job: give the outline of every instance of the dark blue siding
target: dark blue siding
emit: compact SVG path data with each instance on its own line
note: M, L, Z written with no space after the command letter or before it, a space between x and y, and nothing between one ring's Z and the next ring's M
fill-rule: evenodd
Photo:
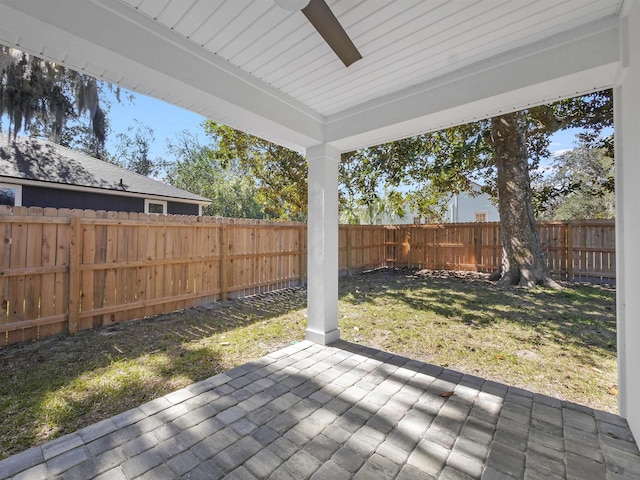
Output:
M24 185L22 189L22 204L26 207L36 206L41 207L100 210L144 213L144 198L130 197L89 192L83 192L53 188L39 187ZM169 201L166 206L169 214L197 215L199 210L198 205L186 203Z

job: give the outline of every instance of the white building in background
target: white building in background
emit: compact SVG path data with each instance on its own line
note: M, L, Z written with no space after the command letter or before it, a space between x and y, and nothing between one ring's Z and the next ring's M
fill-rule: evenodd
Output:
M475 182L470 182L472 190L478 193L464 192L459 194L453 195L447 204L447 210L441 223L467 223L490 222L499 222L499 215L497 207L492 201L490 196L485 193L481 193L481 185ZM380 224L417 224L440 223L439 220L428 219L419 215L414 211L408 211L404 217L384 213L373 223Z
M499 216L497 207L493 204L489 195L485 193L480 193L481 186L475 182L471 182L472 188L478 194L473 194L465 192L453 196L449 202L447 212L445 218L445 223L484 222L499 222Z

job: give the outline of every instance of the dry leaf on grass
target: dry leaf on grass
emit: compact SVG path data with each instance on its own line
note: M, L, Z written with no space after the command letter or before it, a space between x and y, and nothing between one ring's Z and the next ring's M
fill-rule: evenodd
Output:
M615 387L611 387L609 390L610 395L618 395L618 389Z

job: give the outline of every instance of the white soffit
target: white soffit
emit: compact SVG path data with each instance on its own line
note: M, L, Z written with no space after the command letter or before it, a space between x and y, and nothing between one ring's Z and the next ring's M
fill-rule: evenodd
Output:
M619 28L617 19L609 17L604 19L506 53L427 82L358 106L328 117L325 139L341 150L346 151L470 122L612 87L620 74L620 57Z
M624 0L328 0L328 3L364 57L346 69L300 12L288 12L267 0L0 0L0 42L18 47L133 90L165 100L219 121L298 150L327 140L344 150L493 114L496 109L517 107L609 86L618 60L617 18ZM538 69L523 68L525 57L535 60ZM607 43L603 46L593 42L596 36ZM567 82L577 82L573 91ZM582 43L597 52L594 56ZM590 74L592 83L583 81Z
M620 0L327 0L330 7L363 55L363 59L346 69L300 12L287 12L275 5L273 0L122 0L127 4L203 48L324 115L330 115L379 97L432 79L477 62L607 16L615 15L620 7Z

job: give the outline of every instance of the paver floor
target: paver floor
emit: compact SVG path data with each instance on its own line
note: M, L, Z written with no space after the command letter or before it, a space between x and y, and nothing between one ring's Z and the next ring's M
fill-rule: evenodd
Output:
M0 462L0 479L101 479L251 479L258 478L303 480L380 479L496 479L577 479L640 479L640 454L625 420L615 415L354 344L338 342L328 347L302 342L143 405Z

